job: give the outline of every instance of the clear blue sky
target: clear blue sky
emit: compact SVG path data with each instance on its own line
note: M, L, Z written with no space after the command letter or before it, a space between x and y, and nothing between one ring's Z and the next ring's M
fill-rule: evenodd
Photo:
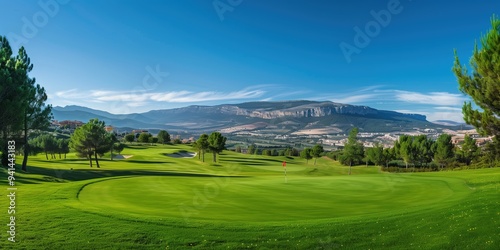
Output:
M500 14L500 1L487 0L477 1L388 0L378 1L360 0L344 1L322 0L229 0L136 1L126 0L66 0L14 1L0 0L0 34L8 37L15 50L24 45L35 67L31 74L49 93L49 102L55 106L80 105L116 113L129 113L193 105L207 105L268 100L276 101L301 99L333 101L396 111L425 114L429 120L445 119L461 121L461 106L466 97L459 93L455 77L451 71L453 63L453 51L456 47L463 63L468 63L475 41L490 28L490 18L495 13ZM364 31L371 24L369 41L356 40L356 27ZM390 20L373 25L377 20L370 12L390 14ZM340 45L357 46L356 52L346 57ZM219 11L213 6L218 3Z

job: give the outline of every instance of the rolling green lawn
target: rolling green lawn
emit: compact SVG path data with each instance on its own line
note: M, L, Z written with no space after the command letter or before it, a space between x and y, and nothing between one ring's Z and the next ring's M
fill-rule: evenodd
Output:
M218 163L212 163L211 153L205 155L205 164L196 158L175 158L168 155L182 150L191 151L187 146L131 146L121 153L133 157L110 161L108 156L100 161L101 169L90 168L86 160L76 159L71 153L67 159L46 161L44 155L30 158L28 173L16 172L16 243L7 242L7 225L2 232L0 249L226 249L411 249L500 249L500 168L413 174L394 174L381 172L379 168L362 166L354 167L352 176L347 176L348 168L328 159L319 159L316 166L298 158L251 156L226 151L220 157ZM0 198L1 224L9 223L6 170L1 170L0 181L2 198ZM287 160L287 183L281 162Z

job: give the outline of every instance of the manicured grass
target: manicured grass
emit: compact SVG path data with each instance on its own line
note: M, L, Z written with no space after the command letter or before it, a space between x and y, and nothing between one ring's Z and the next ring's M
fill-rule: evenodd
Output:
M436 178L402 177L395 186L382 176L365 176L352 179L348 176L315 178L301 177L291 178L287 184L283 184L283 179L278 177L240 178L220 177L220 178L184 176L155 176L153 177L139 177L114 179L92 183L81 190L78 197L85 206L108 210L126 212L138 218L144 216L173 219L178 218L194 219L206 221L263 222L308 220L332 218L388 212L394 212L394 208L405 209L416 207L427 206L445 201L450 198L455 199L471 193L469 189L462 183L454 179Z
M314 249L356 248L397 249L499 249L500 242L500 169L490 169L414 174L385 174L375 167L354 166L352 176L347 175L348 168L327 159L319 159L315 167L312 160L307 166L304 160L297 158L250 156L229 152L222 154L218 163L212 163L211 154L205 154L205 164L197 159L174 158L165 155L184 150L191 151L187 146L131 146L121 153L134 157L112 161L103 158L100 169L90 168L87 161L74 158L71 153L66 160L46 161L43 155L30 158L29 173L17 173L16 243L9 243L5 231L0 242L0 249L177 249L189 248ZM0 202L3 211L8 207L5 187ZM287 160L287 183L285 183L283 168L281 162ZM0 184L6 187L6 174L3 170L0 175ZM8 215L4 211L2 222L8 223Z

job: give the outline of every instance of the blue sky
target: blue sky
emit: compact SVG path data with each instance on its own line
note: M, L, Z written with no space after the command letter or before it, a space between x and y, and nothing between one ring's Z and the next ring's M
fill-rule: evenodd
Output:
M468 63L475 41L490 28L490 18L495 13L500 15L500 2L491 0L479 1L384 0L380 1L356 0L349 1L305 0L185 0L179 1L85 0L64 0L14 1L0 0L0 15L4 19L0 24L0 35L7 35L15 50L24 45L35 67L31 75L46 88L50 103L55 106L81 105L114 113L130 113L192 105L208 105L254 101L276 101L301 99L338 102L427 115L429 121L443 119L461 121L461 107L467 97L459 93L455 77L451 71L453 63L453 50L457 49L462 63Z

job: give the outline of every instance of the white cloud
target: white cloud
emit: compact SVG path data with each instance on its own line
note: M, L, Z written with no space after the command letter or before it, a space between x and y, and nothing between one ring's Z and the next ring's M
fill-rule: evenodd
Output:
M80 92L76 89L72 89L64 91L59 91L54 94L58 97L60 97L69 99L76 98L82 98L81 92Z
M244 90L226 93L222 92L198 92L196 93L184 91L178 92L171 92L157 93L149 98L154 101L185 103L199 102L228 100L245 99L258 98L265 94L266 92L262 90L252 90L246 89Z
M444 120L448 120L452 121L459 122L463 123L464 122L462 113L458 112L432 112L427 115L427 120L431 121Z
M127 106L130 107L140 107L145 106L148 104L145 102L131 102L127 103Z
M412 110L414 111L410 110L392 110L399 113L408 114L420 114L425 115L429 113L427 112L419 112Z
M204 92L179 91L161 92L151 92L143 91L129 92L119 91L93 90L85 92L81 92L76 89L56 92L56 96L62 99L81 99L90 102L95 102L99 103L108 102L125 102L127 106L134 107L143 106L153 102L184 103L192 103L214 101L234 100L243 99L249 99L261 97L267 92L260 89L252 89L248 88L239 91L227 92L208 91Z
M393 110L400 113L411 114L416 114L425 115L428 121L447 120L458 122L464 122L462 113L460 112L434 112L418 110Z
M454 107L434 107L434 109L440 110L453 111L457 111L461 112L462 110L462 108Z
M355 95L338 98L336 98L330 99L334 102L347 104L362 103L367 103L368 101L372 101L374 98L379 96L379 94L362 94L358 95Z
M460 105L467 100L466 97L460 94L454 94L446 92L436 92L424 93L404 91L396 90L395 93L395 98L400 101L419 104L440 105L446 106L447 105Z

